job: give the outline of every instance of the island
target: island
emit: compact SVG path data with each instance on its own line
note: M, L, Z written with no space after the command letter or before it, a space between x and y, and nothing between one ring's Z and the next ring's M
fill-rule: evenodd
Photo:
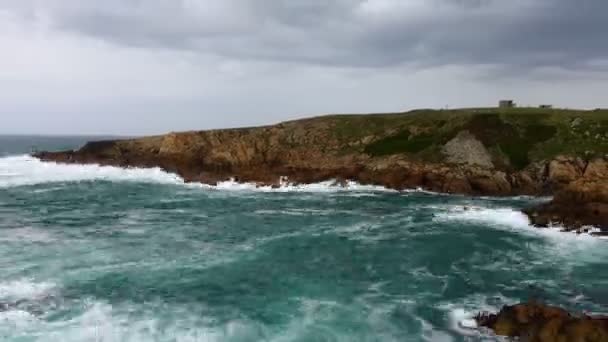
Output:
M494 196L552 196L552 201L525 210L533 224L542 227L556 225L568 230L582 231L591 226L600 228L599 235L608 235L608 110L586 110L556 109L546 106L535 108L516 108L508 107L443 110L424 109L400 113L356 115L330 115L292 121L261 127L184 132L130 139L90 142L77 151L41 152L33 154L41 160L62 163L97 164L124 167L158 167L181 176L185 181L212 184L229 179L279 187L283 182L306 183L333 180L339 183L349 180L400 190L417 188L443 193Z

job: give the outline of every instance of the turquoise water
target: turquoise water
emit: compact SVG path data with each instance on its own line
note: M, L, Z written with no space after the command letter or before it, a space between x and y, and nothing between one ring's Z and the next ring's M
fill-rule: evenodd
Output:
M549 230L532 229L517 209L540 200L525 198L496 199L438 195L420 192L395 192L352 184L346 190L328 183L272 190L230 183L212 187L189 184L159 170L130 170L92 166L71 166L42 163L24 155L31 144L31 139L0 138L0 229L0 337L2 341L460 341L495 340L491 335L466 328L477 310L493 310L532 297L577 310L608 312L608 241ZM63 148L80 145L85 139L52 138L37 148Z

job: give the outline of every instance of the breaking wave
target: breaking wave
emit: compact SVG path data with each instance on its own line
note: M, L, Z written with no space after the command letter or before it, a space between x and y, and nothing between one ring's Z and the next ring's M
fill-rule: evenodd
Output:
M489 208L474 206L468 206L451 206L442 210L434 215L434 221L444 222L457 221L486 225L498 228L513 230L529 230L533 232L548 236L559 236L564 234L564 227L559 225L553 226L543 229L536 228L532 226L528 217L521 211L511 208ZM575 232L570 232L565 235L576 235L585 238L591 233L600 231L593 227L589 227L587 233L579 234Z
M183 184L183 180L178 176L163 171L159 168L146 169L132 168L127 169L109 166L89 165L66 165L47 162L43 162L31 156L23 155L25 156L15 156L0 158L0 188L5 188L34 185L49 183L77 182L98 180L109 181L126 181L150 183L173 184Z
M473 206L452 206L441 212L435 214L435 220L444 222L447 221L461 221L502 227L507 228L521 229L530 228L530 222L527 216L520 211L515 210L511 208L488 208Z
M45 296L48 293L55 288L55 284L48 282L37 283L26 279L18 280L6 282L0 282L0 301L13 301L27 299L34 299Z
M608 255L608 251L605 247L605 241L591 235L597 229L591 228L588 233L565 232L561 226L556 226L545 228L538 228L531 225L527 216L522 212L512 208L493 208L470 206L451 206L442 208L434 216L433 220L436 222L449 223L462 222L481 226L483 229L492 228L532 238L540 238L549 243L538 246L537 252L543 255L552 255L569 265L576 265L603 259Z
M381 186L367 185L362 185L353 181L349 181L344 184L340 184L333 180L316 183L306 184L293 184L286 182L282 183L279 187L265 186L261 186L254 183L240 183L233 180L223 182L219 182L216 186L197 183L192 184L192 186L198 186L205 189L229 191L244 191L267 192L288 192L331 193L348 191L351 192L398 192Z
M186 184L182 178L177 175L166 172L159 168L123 168L110 166L59 164L51 162L44 162L30 156L24 155L0 158L0 188L6 188L54 183L61 183L93 181L129 182L185 185L192 187L211 190L234 191L281 192L311 192L315 193L348 191L355 192L395 192L382 186L362 185L352 181L340 184L332 180L309 184L292 184L284 181L280 187L260 186L254 183L241 183L231 180L212 185L193 183Z

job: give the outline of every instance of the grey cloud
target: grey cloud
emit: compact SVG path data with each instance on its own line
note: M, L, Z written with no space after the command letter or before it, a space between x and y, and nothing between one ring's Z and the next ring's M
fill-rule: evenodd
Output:
M0 55L0 115L4 120L0 132L148 134L177 130L265 124L314 114L395 111L417 108L491 106L500 98L513 98L522 104L552 103L557 106L590 108L606 107L605 85L608 78L608 47L606 41L608 4L605 0L195 0L0 0L0 40L6 53Z
M557 66L567 68L583 68L589 61L608 58L608 46L604 35L608 30L608 2L601 0L572 1L568 0L503 1L495 0L338 0L334 1L316 0L114 0L87 2L72 0L29 1L29 11L46 14L56 28L106 40L120 45L193 51L237 59L254 59L350 67L385 67L403 64L435 66L455 64L500 64L521 67Z

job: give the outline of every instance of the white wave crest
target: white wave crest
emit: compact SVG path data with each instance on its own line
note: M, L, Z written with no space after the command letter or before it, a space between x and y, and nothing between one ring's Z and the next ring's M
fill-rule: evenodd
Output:
M531 225L529 218L521 211L511 208L490 208L465 205L463 206L453 206L447 207L435 206L434 208L439 212L434 215L434 220L440 222L448 222L459 221L485 225L497 228L539 234L549 238L560 239L575 236L580 240L598 240L598 238L592 237L590 233L599 232L599 229L592 227L587 227L587 233L565 232L563 226L556 225L545 228L537 228Z
M476 337L480 339L487 336L483 329L480 331L474 316L481 312L485 312L494 313L499 311L503 305L516 303L517 301L503 296L499 294L489 297L479 294L463 298L457 302L445 302L438 305L438 309L446 312L448 317L450 330L464 336Z
M133 181L149 183L176 184L183 184L183 180L178 176L165 172L158 168L145 169L137 168L121 168L108 166L90 165L72 165L43 162L33 157L32 156L15 156L0 158L0 188L8 188L12 187L50 183L72 182L76 182L96 180L119 181Z
M527 216L518 210L510 208L496 208L468 207L468 208L452 206L447 208L438 208L439 212L435 214L434 221L439 222L461 222L477 224L490 228L513 232L535 238L539 237L548 242L537 246L536 251L542 255L552 255L563 262L564 267L592 262L605 259L608 254L605 241L597 238L588 233L578 234L574 232L564 232L563 227L538 228L531 225ZM590 232L596 231L590 228Z
M166 172L158 168L124 168L91 164L86 165L60 164L49 162L43 162L31 156L24 155L0 158L0 188L5 188L52 183L92 181L98 180L118 182L136 182L166 184L185 185L184 180L177 175ZM396 192L381 186L362 185L352 181L340 184L332 180L310 184L292 184L286 181L281 182L281 187L261 186L254 183L240 183L230 180L213 185L194 183L186 184L190 187L211 190L234 191L279 192L337 193L335 192Z
M13 301L23 299L34 299L43 297L55 288L55 284L48 282L40 282L40 283L25 279L6 282L0 282L0 300Z
M279 187L267 186L261 186L255 183L240 183L233 180L219 182L216 186L197 183L191 185L212 190L235 191L268 192L288 193L289 192L314 193L326 193L349 192L397 192L381 186L367 185L362 185L353 181L349 181L344 184L340 184L334 180L330 180L318 183L304 184L294 184L287 182L282 182Z
M530 228L530 222L528 217L520 211L509 208L487 208L471 206L453 206L444 211L435 214L435 220L442 221L463 221L467 222L512 228Z

